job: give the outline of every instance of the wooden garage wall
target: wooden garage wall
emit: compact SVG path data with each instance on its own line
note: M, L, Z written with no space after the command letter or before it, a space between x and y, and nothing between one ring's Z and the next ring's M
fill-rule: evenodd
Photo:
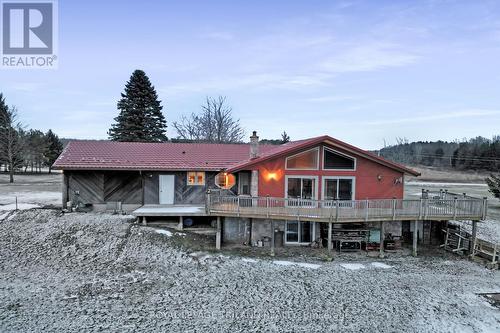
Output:
M68 199L74 201L78 196L78 200L83 203L93 204L109 202L116 202L120 201L125 204L142 204L142 182L139 172L101 171L64 171L68 178Z
M137 171L64 171L68 179L68 199L74 201L78 192L78 200L83 203L90 204L100 204L108 202L116 202L120 201L124 204L143 204L143 182L144 184L144 204L159 204L159 174L169 174L175 176L175 193L174 204L203 204L205 201L205 196L207 189L215 188L215 178L216 172L205 172L205 186L187 186L187 174L185 171L173 172L143 172L142 175Z

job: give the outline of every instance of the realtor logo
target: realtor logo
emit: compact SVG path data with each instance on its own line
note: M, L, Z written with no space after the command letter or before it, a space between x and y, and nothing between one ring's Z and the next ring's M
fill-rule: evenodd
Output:
M49 0L43 1L11 1L5 0L1 2L1 14L2 22L1 26L2 48L2 68L54 68L56 63L57 57L55 54L57 29L56 22L57 15L56 10L58 4L54 1Z

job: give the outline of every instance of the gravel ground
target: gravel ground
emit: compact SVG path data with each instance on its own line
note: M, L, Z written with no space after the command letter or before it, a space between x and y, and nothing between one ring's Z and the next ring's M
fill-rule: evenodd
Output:
M500 312L475 293L500 291L500 272L487 270L476 264L444 254L442 258L419 257L394 257L382 260L336 258L331 262L308 262L290 263L283 259L243 258L239 256L205 252L193 252L179 247L177 240L193 237L189 234L159 232L155 229L132 224L131 217L100 214L67 214L59 217L56 211L36 209L10 213L0 219L0 331L13 332L99 331L134 332L157 330L163 331L248 332L273 331L305 332L311 331L376 332L495 332L500 326Z

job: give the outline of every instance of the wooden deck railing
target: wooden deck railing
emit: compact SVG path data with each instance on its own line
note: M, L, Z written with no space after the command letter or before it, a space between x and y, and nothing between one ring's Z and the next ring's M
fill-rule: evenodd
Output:
M212 193L208 193L206 203L207 213L213 215L260 218L295 220L325 222L343 222L405 220L481 220L486 218L487 199L464 198L442 199L438 198L416 199L349 200L338 200L334 201L295 199L269 197L225 196Z

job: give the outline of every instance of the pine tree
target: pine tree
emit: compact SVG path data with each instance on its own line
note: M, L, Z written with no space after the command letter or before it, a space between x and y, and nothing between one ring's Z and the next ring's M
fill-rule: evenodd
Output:
M117 107L120 113L114 120L117 122L112 126L108 133L111 140L116 141L160 142L167 140L166 134L166 121L162 111L161 101L158 100L158 96L153 85L143 70L135 70L126 84L124 93L121 94L122 98L118 102Z
M290 137L286 132L285 130L281 135L281 141L283 144L288 142L290 141Z
M494 176L496 175L491 174L489 178L486 178L486 182L489 188L489 190L494 196L495 197L500 199L500 175Z
M47 146L46 148L45 155L44 153L49 169L49 175L51 172L51 168L53 164L58 157L61 153L63 149L63 145L58 136L49 129L49 131L45 134L45 138Z

